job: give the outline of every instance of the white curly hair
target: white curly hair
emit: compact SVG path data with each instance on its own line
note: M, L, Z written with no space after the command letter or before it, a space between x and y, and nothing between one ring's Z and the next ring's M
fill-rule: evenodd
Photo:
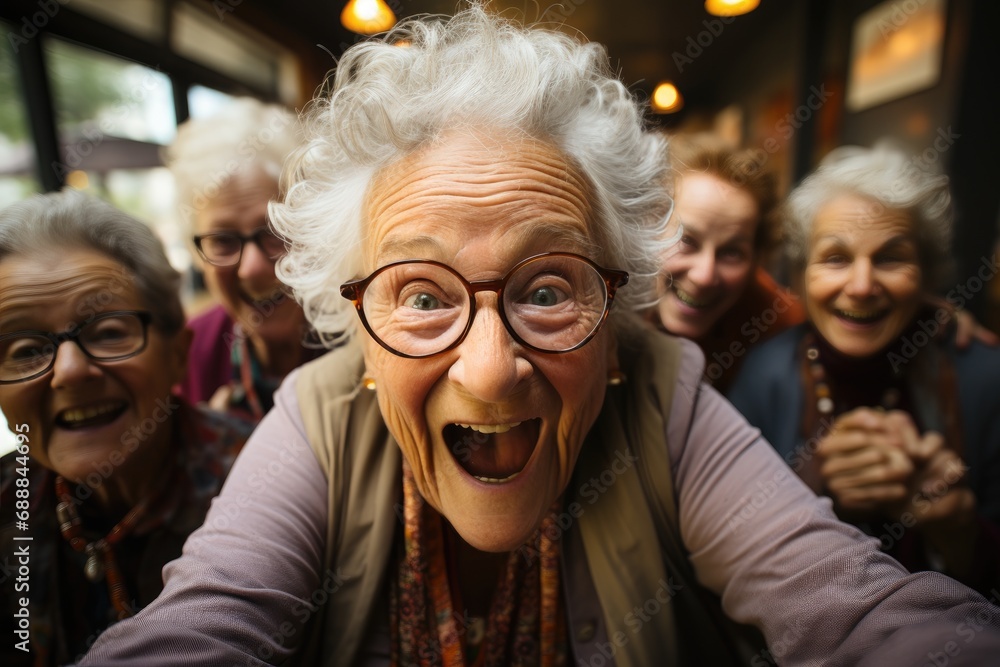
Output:
M237 98L211 116L188 120L179 127L175 141L164 151L164 160L174 177L178 193L179 208L188 227L193 228L196 216L210 203L235 175L258 169L271 176L278 183L285 158L300 144L301 136L297 115L285 108L248 98Z
M354 307L338 293L341 283L360 276L365 204L378 172L447 132L464 129L515 132L551 143L588 178L594 216L592 238L602 256L593 259L606 266L630 271L631 281L615 301L638 310L655 303L655 282L662 253L673 241L663 233L673 203L664 185L667 180L666 138L645 128L643 108L610 69L605 48L550 30L518 24L486 11L480 2L450 18L420 17L404 21L380 40L362 42L348 49L338 64L329 94L314 100L305 118L305 142L288 161L282 177L283 200L270 204L271 223L290 245L289 253L278 263L278 277L292 288L312 324L329 343L353 334Z
M831 151L814 171L789 195L784 208L784 226L786 234L786 251L792 270L798 273L804 270L809 250L809 242L814 221L821 208L832 199L844 194L858 195L872 201L871 213L874 218L886 210L904 211L910 216L916 237L920 262L928 290L942 287L950 277L952 266L950 251L953 222L953 212L948 176L934 173L918 159L887 142L880 142L871 148L844 146Z

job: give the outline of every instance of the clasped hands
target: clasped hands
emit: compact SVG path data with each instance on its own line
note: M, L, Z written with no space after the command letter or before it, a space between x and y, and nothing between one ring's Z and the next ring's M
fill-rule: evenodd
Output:
M961 458L946 446L941 434L931 431L921 435L909 415L901 411L885 412L869 408L859 408L843 415L835 421L830 432L820 443L817 452L821 460L821 475L828 493L839 507L850 513L875 514L898 520L909 511L916 524L930 524L948 520L970 520L975 508L975 499L971 491L962 483L967 469Z

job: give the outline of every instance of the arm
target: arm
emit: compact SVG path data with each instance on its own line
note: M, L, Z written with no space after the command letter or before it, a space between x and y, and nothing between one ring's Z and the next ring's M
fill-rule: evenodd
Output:
M674 469L682 535L701 583L720 596L727 615L740 622L753 624L763 631L774 657L782 664L858 664L863 658L886 664L923 664L929 652L941 652L950 640L962 646L961 656L948 664L971 664L1000 650L1000 614L974 592L935 572L912 575L878 549L878 541L835 519L828 499L817 498L777 456L768 444L712 389L698 386L700 360L686 361L675 397L668 437ZM972 644L962 642L963 618L986 615ZM885 649L891 639L895 653Z
M324 548L327 507L327 482L301 429L295 391L296 374L291 375L276 395L276 407L265 417L238 458L220 496L214 502L204 525L187 540L182 557L164 567L165 587L159 598L134 618L115 625L103 635L81 664L92 665L196 665L205 664L258 665L285 661L302 641L308 621L316 614L312 596L330 583L320 578Z

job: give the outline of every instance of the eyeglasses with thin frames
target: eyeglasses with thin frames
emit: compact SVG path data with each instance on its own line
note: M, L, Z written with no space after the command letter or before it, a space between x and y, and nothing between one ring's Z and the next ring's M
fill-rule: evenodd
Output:
M247 234L241 234L233 231L215 232L197 235L193 237L196 249L201 257L207 262L216 266L229 267L238 265L241 261L244 247L247 242L254 242L264 255L273 262L280 258L287 251L284 241L273 233L269 227L260 227Z
M364 326L375 341L390 352L404 358L422 358L442 353L459 345L471 329L476 313L476 294L483 291L496 292L498 313L505 327L515 341L532 350L549 353L564 353L578 349L591 340L606 320L617 290L627 284L629 277L625 271L604 268L585 257L570 253L550 252L529 257L519 262L501 279L469 281L445 264L431 260L404 260L381 267L366 278L347 282L341 286L341 295L353 302Z
M82 324L61 333L28 330L18 331L0 335L0 384L10 384L32 380L46 374L54 365L57 351L60 345L68 341L76 343L88 358L101 362L116 362L136 356L146 348L148 337L148 328L152 320L150 312L121 310L101 313Z

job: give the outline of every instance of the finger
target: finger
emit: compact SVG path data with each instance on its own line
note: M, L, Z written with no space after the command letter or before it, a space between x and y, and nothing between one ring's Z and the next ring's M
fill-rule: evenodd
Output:
M945 450L936 455L926 468L919 483L920 492L929 497L938 497L943 495L948 491L961 483L969 469L963 460L950 450Z
M857 429L876 430L884 427L885 413L881 411L866 407L861 407L841 415L834 423L832 431Z
M918 446L920 438L920 434L909 414L899 410L894 410L887 413L885 421L887 431L893 439L893 444L899 448L908 452L912 457L911 449Z
M883 464L887 461L887 457L880 447L868 447L850 453L826 458L820 469L821 475L826 478L851 474Z
M877 485L845 490L837 493L837 500L839 504L848 509L856 509L889 503L895 503L905 499L907 492L906 486L902 484L893 484L889 485Z
M824 478L829 489L843 490L861 488L874 485L893 484L907 485L910 477L906 470L886 464L880 464Z
M225 412L229 409L231 400L233 393L233 387L230 385L221 385L208 401L208 406L215 411Z
M907 439L905 449L909 455L919 462L925 463L929 462L940 452L945 451L945 444L943 436L939 433L934 431L929 431L922 437L917 437L911 440Z
M888 449L892 447L886 439L885 433L881 431L857 430L853 429L830 434L818 444L817 452L820 456L828 458L848 454L864 449L875 447Z

